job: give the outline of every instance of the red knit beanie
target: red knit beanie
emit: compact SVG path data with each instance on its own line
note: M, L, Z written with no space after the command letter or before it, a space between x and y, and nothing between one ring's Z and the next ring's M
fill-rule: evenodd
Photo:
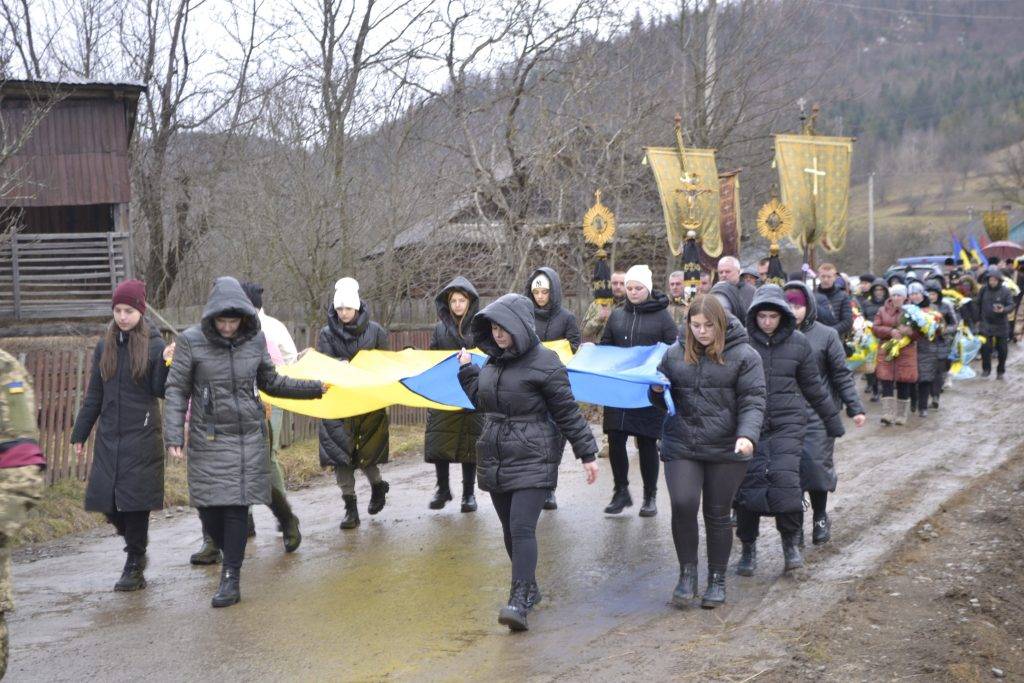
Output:
M131 279L122 282L116 287L112 299L112 308L119 304L124 304L130 306L143 314L146 312L146 298L145 283L139 280Z
M785 291L785 297L788 303L795 306L807 307L807 299L805 293L798 289L792 288Z

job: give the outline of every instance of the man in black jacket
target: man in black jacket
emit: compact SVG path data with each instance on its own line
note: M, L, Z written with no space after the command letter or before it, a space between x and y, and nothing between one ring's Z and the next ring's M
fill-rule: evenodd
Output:
M818 270L819 283L817 291L825 296L828 301L834 322L827 323L837 331L841 339L845 339L853 330L853 318L851 302L848 294L836 284L838 274L836 266L830 263L823 263Z
M977 296L977 311L979 319L979 333L987 338L981 350L983 371L981 376L986 378L991 375L992 353L995 349L998 358L997 373L997 380L1004 379L1005 369L1008 350L1008 339L1012 330L1007 316L1014 310L1014 297L1010 290L1004 285L1001 271L996 267L990 267L985 273L985 282L981 287Z

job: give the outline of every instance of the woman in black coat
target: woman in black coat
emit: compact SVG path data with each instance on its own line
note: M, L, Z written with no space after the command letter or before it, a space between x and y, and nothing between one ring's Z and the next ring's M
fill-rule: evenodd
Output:
M371 495L367 512L373 516L384 508L389 485L380 474L379 465L387 463L389 458L389 421L385 408L350 418L321 420L318 432L320 463L322 467L333 467L345 507L345 515L340 524L340 529L354 529L360 525L355 488L355 470L360 469L371 483ZM388 350L387 333L381 325L372 320L367 306L359 297L359 284L352 278L343 278L336 283L332 307L328 312L327 324L320 331L316 347L318 352L341 361L351 361L360 350Z
M268 351L266 339L260 327L257 311L235 278L223 277L216 279L200 322L179 335L167 383L164 419L166 448L173 457L181 458L185 439L185 416L191 401L188 441L188 483L191 504L198 509L204 531L224 553L220 585L211 602L213 607L226 607L240 601L240 574L248 532L248 509L252 504L269 505L271 501L270 443L265 410L259 392L284 398L305 399L321 398L327 386L319 381L298 380L278 375Z
M828 437L838 438L844 434L844 429L837 409L823 382L810 344L804 335L796 329L796 321L780 287L766 284L758 290L747 314L746 327L751 346L760 354L766 377L767 395L767 412L755 453L737 495L737 535L743 544L743 554L737 570L741 575L752 575L756 564L756 543L761 515L774 515L781 536L787 571L804 565L798 543L803 517L802 505L801 460L807 424L807 403L823 421Z
M786 299L794 313L798 328L810 343L820 375L838 411L845 405L848 416L852 418L857 427L862 427L866 420L865 411L857 391L852 372L847 366L844 345L836 329L817 320L817 302L810 287L802 281L792 281L784 286ZM812 540L816 546L830 541L831 521L827 513L828 493L836 490L838 479L834 464L835 439L828 436L824 424L813 409L807 406L808 421L800 468L802 489L808 493L811 503L813 517ZM803 532L802 527L798 539L803 547Z
M476 474L476 460L475 445L481 433L482 415L473 411L451 411L429 410L427 419L424 452L426 462L435 464L437 485L433 499L429 503L429 509L441 509L453 498L450 487L449 468L451 463L461 463L463 488L461 504L461 512L476 512L477 504L474 493L474 482ZM432 333L429 348L433 350L456 350L472 347L471 321L478 311L480 298L471 282L460 275L449 283L434 297L439 320Z
M680 578L672 597L673 603L682 608L697 595L698 509L702 501L707 540L708 582L701 606L711 609L725 602L725 573L732 543L731 505L760 435L765 408L765 379L760 356L749 346L747 334L741 322L726 312L715 296L699 295L689 306L685 323L685 339L669 348L658 368L668 379L677 414L665 419L660 452L672 506L672 533L680 568ZM650 394L653 405L665 408L663 387L653 386Z
M489 357L482 369L471 363L470 354L464 350L459 355L459 382L474 406L486 416L477 448L478 480L481 489L489 492L503 529L505 545L512 564L512 581L508 605L501 610L498 621L515 631L527 630L527 614L541 599L535 576L537 560L536 525L548 492L557 485L558 469L562 456L562 437L567 437L586 472L588 485L597 479L596 442L573 397L566 369L554 352L542 346L536 334L532 302L519 294L506 294L474 316L472 327L475 344Z
M79 457L83 455L85 443L98 420L93 460L85 495L85 510L103 513L124 539L127 557L123 572L115 587L117 591L139 590L146 586L144 574L150 511L162 509L164 500L164 450L161 435L158 399L163 398L168 371L164 358L165 345L157 330L147 324L143 317L146 309L145 285L137 280L127 280L117 287L113 296L113 319L93 354L91 374L86 394L73 428L71 440Z
M616 514L633 505L628 486L629 463L626 448L627 439L631 434L636 441L644 490L644 501L639 514L645 517L657 515L656 496L659 468L657 441L661 436L663 415L656 407L633 409L608 408L604 409L603 430L607 435L609 448L609 459L613 474L614 490L610 504L603 510L607 514ZM623 347L647 346L659 343L672 344L677 340L678 330L668 309L669 300L665 295L652 289L652 275L647 265L632 266L626 273L626 286L627 300L622 307L611 312L599 344Z

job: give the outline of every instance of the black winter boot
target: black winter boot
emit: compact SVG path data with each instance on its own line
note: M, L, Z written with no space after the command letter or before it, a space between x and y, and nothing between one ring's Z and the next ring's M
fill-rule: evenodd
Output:
M248 511L248 529L247 536L250 538L256 536L256 528L251 506Z
M221 563L222 557L222 553L212 538L204 533L203 538L203 544L200 550L193 554L190 558L190 563L194 565L208 565Z
M367 511L371 515L375 515L385 508L386 500L386 495L389 490L389 484L385 480L371 485L371 496Z
M827 514L819 518L815 518L813 522L812 541L813 545L821 545L827 543L831 537L831 521Z
M526 603L528 610L531 610L542 601L542 595L536 580L529 582L528 591L526 598Z
M543 510L556 510L558 507L557 501L554 490L551 490L548 494L543 505Z
M804 567L804 562L800 548L797 544L796 534L788 535L782 537L782 545L784 553L784 571L787 572Z
M134 591L146 588L146 583L143 572L145 565L145 555L128 554L123 570L122 575L115 585L114 591Z
M743 576L753 576L757 567L757 554L756 541L748 543L742 543L742 552L741 557L737 565L736 570L737 574Z
M498 622L509 627L510 630L515 632L528 630L527 615L530 609L527 600L529 589L529 582L525 580L512 580L508 605L500 610Z
M725 581L725 573L722 571L709 571L707 589L702 598L701 607L705 609L712 609L725 603L726 598Z
M219 587L212 599L211 603L213 607L217 608L230 606L240 602L240 573L238 569L223 568Z
M627 486L623 486L614 488L613 496L609 505L604 510L604 514L619 514L626 508L632 506L633 503Z
M345 507L345 515L340 524L340 528L344 530L357 528L360 524L360 520L357 507L357 497L354 495L343 495L343 500Z
M444 508L447 502L452 501L453 497L449 487L439 485L436 489L433 497L429 503L429 509L435 510L439 510Z
M692 600L696 598L698 585L698 575L696 563L689 563L681 566L679 580L671 598L673 605L680 607L687 607Z
M294 514L285 496L272 487L270 508L277 519L279 528L283 535L284 549L288 554L298 549L302 539L299 527L299 520Z
M639 516L644 517L652 517L657 515L656 496L656 491L645 491L643 504L639 511Z
M466 513L474 512L479 508L472 488L464 488L463 495L461 501L461 512Z

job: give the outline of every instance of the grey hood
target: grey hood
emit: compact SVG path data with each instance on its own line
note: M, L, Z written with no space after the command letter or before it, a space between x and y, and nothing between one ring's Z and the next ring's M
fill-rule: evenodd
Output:
M711 288L711 294L718 295L728 301L731 310L726 311L731 314L739 320L744 320L745 312L738 288L730 283L724 281L720 281Z
M200 326L205 337L212 343L222 346L239 346L256 335L260 329L258 312L251 302L238 281L232 277L225 276L216 279L203 312ZM218 317L225 317L230 312L230 317L239 316L242 320L238 333L233 339L226 339L217 332L214 321Z
M775 333L771 338L772 343L781 342L788 338L796 328L795 317L788 303L785 299L783 289L773 284L768 284L758 288L746 317L746 326L748 335L762 344L768 344L770 338L757 326L757 313L764 309L776 310L782 314L782 319Z
M461 327L456 322L451 312L448 301L451 294L455 291L461 291L469 297L470 303L463 320L464 323L472 320L479 310L479 295L472 283L466 277L458 276L442 288L435 298L435 306L439 320L448 328L459 336L463 336Z
M803 281L792 281L785 284L783 290L798 289L803 292L808 302L807 309L804 320L800 327L801 330L805 330L811 327L817 319L817 302L812 291Z
M541 342L535 331L534 306L532 299L511 292L501 297L487 306L473 318L472 329L475 344L491 358L495 360L509 360L523 355ZM514 342L510 349L504 350L497 346L493 338L490 327L493 322L510 333Z

